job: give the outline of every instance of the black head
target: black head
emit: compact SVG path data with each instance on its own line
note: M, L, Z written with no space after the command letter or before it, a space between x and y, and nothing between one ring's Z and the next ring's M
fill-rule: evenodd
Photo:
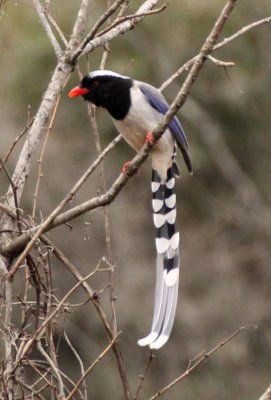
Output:
M85 100L93 103L98 107L106 108L113 118L120 120L124 119L128 112L131 104L130 89L133 83L131 78L129 78L110 71L101 70L90 73L83 78L80 85L71 90L69 94L70 97L74 97L82 95Z

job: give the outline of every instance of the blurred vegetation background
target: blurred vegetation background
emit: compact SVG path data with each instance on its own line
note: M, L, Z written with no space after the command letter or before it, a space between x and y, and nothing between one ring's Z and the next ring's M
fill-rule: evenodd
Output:
M228 344L185 380L165 395L166 399L258 399L270 381L271 361L271 270L270 167L271 139L270 133L271 41L271 26L267 24L250 31L214 54L216 58L235 62L235 67L226 70L208 61L179 116L188 136L194 167L193 177L188 175L181 160L183 175L177 183L178 217L182 240L182 256L180 298L173 334L167 345L157 353L143 387L145 399L185 370L189 360L212 347L243 325L258 325L257 329L248 329ZM135 388L150 351L138 347L136 341L148 332L152 318L155 276L155 251L151 212L150 165L148 160L141 169L140 174L132 179L110 207L110 220L113 248L113 261L116 266L114 281L118 327L123 332L120 341L130 380ZM221 0L199 2L195 0L173 0L163 13L146 18L133 30L119 37L110 44L110 53L106 67L150 83L158 87L187 60L196 54L225 2ZM10 1L1 6L1 63L0 154L3 158L17 135L37 109L56 62L51 46L29 1ZM67 96L68 90L78 82L78 75L74 73L63 96L43 162L43 175L38 201L38 219L46 216L60 201L96 156L93 134L89 124L86 105L81 99L71 101ZM49 235L85 276L106 253L104 235L103 212L99 211L72 221L72 229L59 227ZM78 374L78 365L61 335L63 326L84 361L89 364L104 347L105 333L93 307L87 303L61 321L57 328L56 338L60 335L59 361L64 370ZM90 399L122 398L121 387L113 356L109 354L89 378ZM270 0L240 1L222 34L229 37L243 26L271 14ZM52 14L68 38L80 1L52 1ZM122 141L105 161L108 186L119 173L124 162L133 156L133 151ZM74 282L54 259L53 276L57 296L61 297ZM107 112L98 110L99 128L104 146L117 134ZM27 214L32 212L33 191L37 178L37 162L29 177L22 205ZM101 189L98 172L88 183L73 202L77 203L94 195ZM81 72L99 68L102 52L101 48L80 63ZM107 1L93 2L89 23L90 28L106 8ZM185 77L181 77L164 92L170 102ZM12 172L21 147L19 143L6 166ZM105 276L100 276L89 283L98 290L104 288ZM1 196L9 186L5 175L0 173ZM131 12L135 11L141 2L133 1L130 6ZM72 299L77 302L85 297L79 292ZM106 305L108 295L106 291L101 297ZM18 281L18 295L21 289Z

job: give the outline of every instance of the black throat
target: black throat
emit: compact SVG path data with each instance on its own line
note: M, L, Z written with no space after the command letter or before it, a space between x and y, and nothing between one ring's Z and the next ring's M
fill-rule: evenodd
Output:
M129 109L131 105L131 101L130 88L132 87L133 83L132 79L113 76L105 76L99 78L100 83L98 87L90 90L90 93L84 96L86 100L93 102L96 106L105 108L115 120L122 120L128 115Z

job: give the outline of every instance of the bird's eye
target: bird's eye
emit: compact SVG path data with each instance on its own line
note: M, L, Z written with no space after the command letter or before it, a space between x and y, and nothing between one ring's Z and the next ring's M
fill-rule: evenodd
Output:
M92 85L94 88L99 86L99 82L98 81L94 81Z

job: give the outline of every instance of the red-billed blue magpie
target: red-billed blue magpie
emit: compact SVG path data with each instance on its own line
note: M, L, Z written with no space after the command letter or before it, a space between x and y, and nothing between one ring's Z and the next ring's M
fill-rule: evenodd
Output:
M180 176L179 170L175 161L176 149L176 143L181 151L189 172L192 172L192 168L187 141L184 131L178 119L174 117L163 135L154 146L151 152L152 164L152 181L151 186L152 194L153 219L156 230L157 269L154 313L151 331L145 338L139 340L138 344L142 346L149 345L151 349L159 349L166 343L171 333L176 311L178 291L180 256L179 251L179 233L176 227L176 196L174 192L175 179L174 175ZM93 103L98 107L104 107L110 114L118 130L131 147L138 151L142 148L146 140L152 141L151 131L161 122L169 107L168 103L158 89L148 84L111 71L99 70L90 73L83 78L80 84L69 92L70 98L82 95L85 100Z

